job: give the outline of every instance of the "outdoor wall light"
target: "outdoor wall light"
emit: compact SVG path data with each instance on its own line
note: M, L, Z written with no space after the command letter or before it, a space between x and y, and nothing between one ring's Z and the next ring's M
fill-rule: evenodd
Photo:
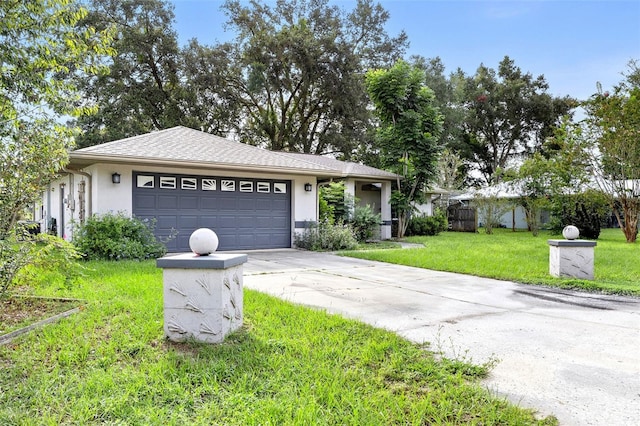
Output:
M310 183L305 183L304 188L305 191L307 192L311 192L312 190L312 184Z
M119 184L121 181L121 176L119 173L115 172L112 175L112 183L117 184Z

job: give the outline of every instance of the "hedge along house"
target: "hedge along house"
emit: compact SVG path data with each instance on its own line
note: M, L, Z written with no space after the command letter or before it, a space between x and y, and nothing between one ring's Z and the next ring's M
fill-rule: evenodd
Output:
M188 239L194 230L201 227L212 228L220 239L219 250L260 249L293 247L293 235L318 220L318 186L333 180L344 180L348 191L379 212L382 218L380 238L391 238L391 211L389 202L394 174L370 167L319 156L269 151L184 127L168 129L72 151L69 164L44 194L36 216L42 227L66 239L72 239L74 228L91 215L120 212L140 218L155 220L155 235L162 239L175 235L166 244L170 252L189 252Z

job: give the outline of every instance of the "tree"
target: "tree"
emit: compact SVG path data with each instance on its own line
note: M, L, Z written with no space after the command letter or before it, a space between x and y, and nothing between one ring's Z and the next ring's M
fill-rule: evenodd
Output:
M629 63L629 70L625 80L616 86L611 93L600 90L584 103L587 114L585 121L589 134L590 140L594 142L590 157L595 178L602 191L606 193L619 225L628 243L634 243L637 238L640 213L640 68L635 60Z
M467 78L464 90L465 104L468 113L465 123L465 133L460 152L463 156L475 164L475 168L481 174L484 185L500 182L499 171L511 165L512 160L526 158L534 152L539 151L543 143L552 133L560 118L570 112L575 103L570 97L555 98L547 93L548 85L542 75L534 78L530 73L523 73L508 56L500 62L498 72L481 64L475 75Z
M65 77L76 75L92 75L100 71L99 56L109 53L110 34L108 30L99 31L89 27L79 33L75 25L86 16L86 10L73 0L35 0L27 2L19 0L0 1L0 296L24 268L41 260L46 264L60 251L51 248L59 243L43 237L44 247L39 247L36 253L34 243L19 241L15 224L28 205L40 194L55 175L66 163L69 149L72 145L74 131L57 123L63 115L79 115L90 112L90 108L82 105L73 81Z
M228 19L228 28L235 31L238 37L232 42L208 48L192 42L189 49L212 64L201 63L199 77L195 68L193 78L210 83L202 90L219 91L219 97L228 104L238 106L241 110L234 132L242 141L275 150L321 154L335 153L350 158L359 141L363 141L370 123L362 75L367 67L389 64L401 56L407 44L404 33L393 39L384 32L383 27L389 15L381 6L373 4L371 0L358 0L354 10L348 13L335 6L329 6L328 0L304 0L297 2L279 1L272 7L255 0L248 4L237 1L227 1L224 6Z
M174 21L173 6L162 0L91 0L87 17L80 23L79 27L114 28L117 33L112 47L117 51L115 55L102 58L110 72L88 79L84 77L77 82L82 88L84 102L97 108L96 114L82 117L75 122L83 131L77 139L78 147L84 147L180 125L199 128L204 126L208 116L192 107L195 88L185 80L183 56L178 46L177 35L172 26Z
M108 29L99 32L88 26L81 32L76 32L76 25L88 12L73 0L42 0L26 2L15 0L0 1L0 240L6 238L26 206L34 200L45 186L66 163L68 149L72 146L74 130L58 124L60 117L67 115L77 116L90 112L91 108L83 105L71 77L81 75L96 75L101 69L100 56L111 53L109 45L111 35Z
M366 82L369 94L374 105L376 114L380 122L377 134L377 144L385 165L399 176L396 183L396 188L392 193L392 206L398 218L398 238L404 237L413 203L419 200L427 185L437 179L437 169L438 156L441 148L438 141L442 127L442 116L434 105L434 92L424 85L424 72L402 61L398 61L394 66L387 70L372 70L367 73Z

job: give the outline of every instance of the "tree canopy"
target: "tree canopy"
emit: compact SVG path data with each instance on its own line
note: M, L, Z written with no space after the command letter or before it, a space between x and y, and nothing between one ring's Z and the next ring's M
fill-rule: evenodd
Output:
M568 114L575 105L575 101L569 97L555 98L547 93L548 85L543 75L535 77L529 73L523 73L509 57L505 57L500 63L497 71L481 64L474 75L466 78L464 88L464 106L467 112L464 121L464 139L454 148L473 164L476 171L480 173L482 183L491 184L500 181L499 171L510 165L512 161L526 158L534 152L539 151L547 137L552 135L555 126L559 124L561 117Z
M83 104L72 77L95 75L102 70L100 58L111 53L109 46L111 35L109 29L99 30L89 27L78 33L76 24L87 16L87 11L74 0L35 0L27 2L19 0L7 0L0 3L0 239L4 239L26 206L36 198L45 186L66 163L69 149L72 145L73 130L58 123L64 115L78 116L91 112L91 108Z
M95 27L100 29L113 28L116 33L112 46L116 55L103 57L103 63L108 66L109 72L90 78L83 76L76 80L83 93L83 102L96 108L96 114L81 117L75 122L82 130L77 142L80 147L88 146L175 126L194 124L192 119L188 117L184 108L187 87L181 76L181 58L176 32L172 27L174 19L173 9L169 4L160 0L91 0L88 6L90 13L78 24L79 28Z
M398 237L402 237L406 229L413 202L419 200L427 186L437 178L437 167L438 157L441 147L438 142L442 128L442 116L434 104L434 92L424 84L425 75L421 70L403 61L400 61L388 70L372 70L367 73L366 80L368 91L375 107L375 112L380 122L377 134L376 142L383 164L403 179L397 179L396 188L392 194L392 207L399 218Z
M273 7L254 0L248 4L237 1L227 1L224 6L228 19L228 27L238 35L233 42L207 48L192 41L189 49L211 64L203 63L193 77L199 81L210 81L205 89L239 108L234 131L242 141L275 150L321 154L330 152L349 158L369 127L369 114L362 74L369 66L386 66L401 57L407 44L405 33L391 39L382 28L390 15L379 5L375 5L369 0L359 0L350 12L328 4L328 0L278 1Z
M636 61L631 61L624 80L613 88L613 93L600 90L584 103L587 113L586 123L590 140L594 143L589 152L594 175L601 189L608 195L620 227L625 235L627 242L635 242L637 238L640 213L640 69Z

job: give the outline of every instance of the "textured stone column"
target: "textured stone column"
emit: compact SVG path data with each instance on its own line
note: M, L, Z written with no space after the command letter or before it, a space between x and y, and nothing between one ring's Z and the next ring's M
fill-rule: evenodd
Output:
M243 322L243 265L247 260L247 254L214 254L207 256L200 256L190 253L177 255L169 255L157 260L157 266L163 269L164 333L171 341L182 342L190 339L206 343L220 343L231 332L239 328Z
M594 248L596 245L596 241L576 240L547 240L550 247L549 262L549 270L551 275L555 277L569 277L590 280L594 280Z

